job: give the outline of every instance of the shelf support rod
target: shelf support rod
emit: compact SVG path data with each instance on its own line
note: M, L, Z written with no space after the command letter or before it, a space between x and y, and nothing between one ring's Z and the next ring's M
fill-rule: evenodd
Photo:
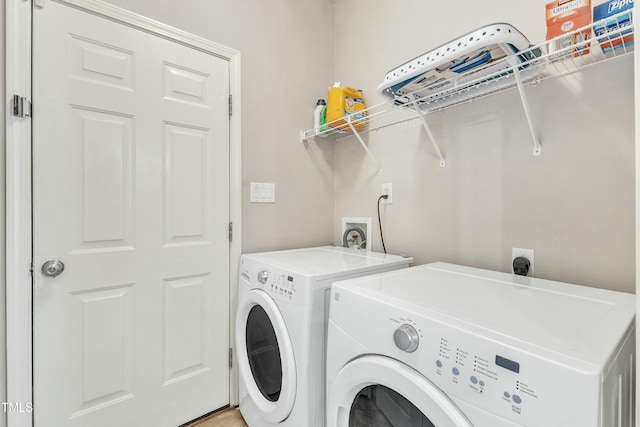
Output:
M352 120L351 116L348 116L346 121L355 136L369 157L376 166L378 175L382 175L382 169L381 165L366 145L359 133L352 124Z
M443 168L446 164L445 159L441 152L425 116L419 107L414 96L413 95L409 95L412 103L415 109L418 114L423 126L426 131L437 154L440 160L439 164Z
M537 156L542 154L542 148L533 124L528 101L524 88L519 69L517 66L510 62L513 67L516 81L522 104L527 120L529 128L533 143L533 155Z

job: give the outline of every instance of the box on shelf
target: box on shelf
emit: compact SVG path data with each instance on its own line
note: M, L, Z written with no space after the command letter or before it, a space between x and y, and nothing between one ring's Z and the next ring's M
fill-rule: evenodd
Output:
M575 32L580 28L591 25L591 9L589 0L555 0L546 5L547 40L566 35L558 39L550 48L556 51L567 48L574 45L580 45L573 50L573 56L581 56L589 53L589 44L584 42L590 39L591 29L588 28L583 31Z
M634 0L610 0L602 4L595 6L593 11L594 27L594 33L604 53L609 53L617 49L626 49L633 46L633 34L631 30L619 31L623 28L632 25L632 11ZM610 20L606 19L614 15L619 15Z

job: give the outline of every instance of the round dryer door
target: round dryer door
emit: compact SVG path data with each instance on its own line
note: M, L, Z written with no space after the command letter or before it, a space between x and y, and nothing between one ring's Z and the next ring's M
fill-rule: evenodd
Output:
M393 359L381 356L364 356L349 363L339 372L332 384L329 393L327 427L351 427L390 426L396 427L411 426L436 427L474 427L456 405L430 381L413 369Z
M246 388L252 402L258 410L262 419L271 423L279 423L288 417L293 407L296 390L296 371L292 345L287 331L286 324L274 300L264 290L252 289L239 300L238 312L236 320L236 339L239 379Z

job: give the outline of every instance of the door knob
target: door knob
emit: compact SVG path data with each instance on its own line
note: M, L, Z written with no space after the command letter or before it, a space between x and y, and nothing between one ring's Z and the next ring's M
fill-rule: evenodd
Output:
M41 271L43 275L51 277L56 277L64 271L64 262L57 260L49 260L42 265Z

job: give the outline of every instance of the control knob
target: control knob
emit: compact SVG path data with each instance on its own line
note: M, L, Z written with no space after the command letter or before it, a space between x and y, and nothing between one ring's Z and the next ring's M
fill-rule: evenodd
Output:
M267 281L269 277L269 272L266 270L260 270L257 275L257 278L258 282L264 285Z
M409 353L414 352L418 348L419 342L419 337L417 332L414 327L408 324L402 324L394 333L394 341L397 347L402 350Z

